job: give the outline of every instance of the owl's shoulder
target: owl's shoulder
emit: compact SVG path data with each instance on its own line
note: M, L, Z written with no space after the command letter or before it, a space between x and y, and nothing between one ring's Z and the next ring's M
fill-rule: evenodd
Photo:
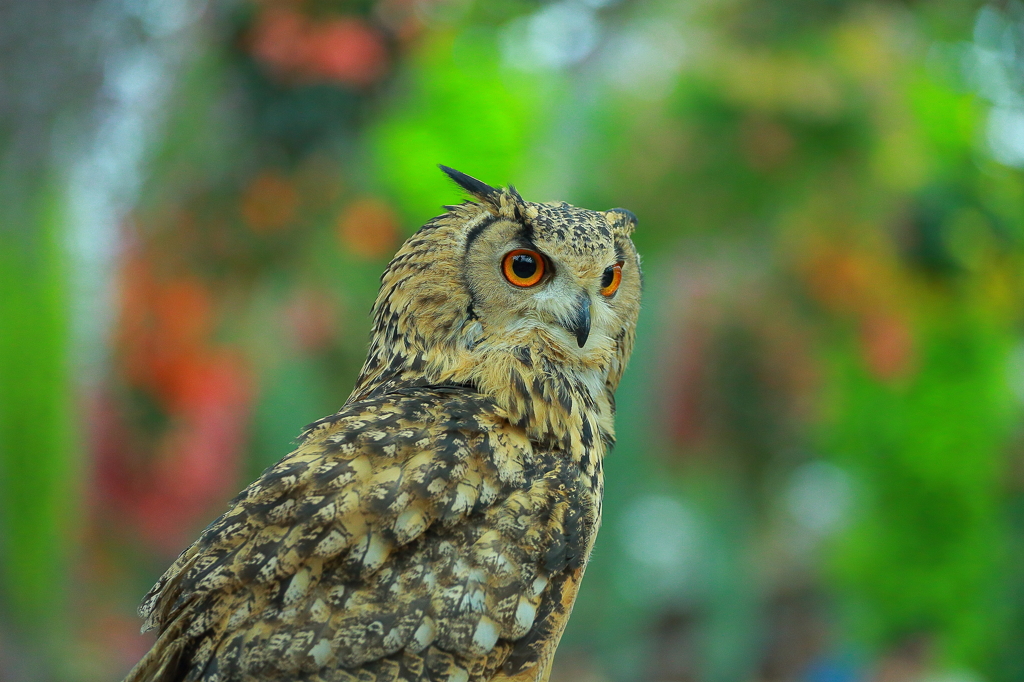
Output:
M389 432L396 441L408 438L403 429L410 427L443 427L450 431L485 434L503 428L507 423L506 415L490 398L475 391L472 387L460 385L427 385L423 386L390 386L383 390L375 391L366 397L351 401L337 413L316 421L305 428L300 438L301 448L309 448L325 441L369 443L375 440L377 432Z

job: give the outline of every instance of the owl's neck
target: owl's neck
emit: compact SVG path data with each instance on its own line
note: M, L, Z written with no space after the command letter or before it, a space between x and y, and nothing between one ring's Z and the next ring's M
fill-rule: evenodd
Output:
M608 363L606 358L594 358L590 362L577 356L566 357L541 338L532 338L517 344L505 338L500 344L480 344L473 347L442 345L436 351L405 349L402 342L371 345L370 355L349 401L410 386L449 384L466 386L492 399L512 424L522 427L530 439L554 450L561 451L579 464L584 474L596 479L602 459L614 441L614 399L608 384Z
M471 382L480 392L491 397L507 414L510 422L524 427L531 439L565 452L573 459L583 462L589 458L601 458L614 441L614 399L607 385L607 369L604 363L596 361L588 363L578 358L559 358L556 350L539 339L530 344L495 348L484 352L485 361L467 371Z

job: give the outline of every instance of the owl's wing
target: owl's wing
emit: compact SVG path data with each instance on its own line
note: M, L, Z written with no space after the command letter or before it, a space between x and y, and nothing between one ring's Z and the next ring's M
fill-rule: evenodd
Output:
M197 541L182 554L149 593L140 609L148 627L162 632L154 649L129 676L128 680L399 680L484 679L505 662L532 656L555 625L551 621L562 573L581 570L587 532L577 475L563 457L535 451L525 436L501 417L487 399L465 390L409 389L354 404L309 428L301 446L268 470L233 501L230 510L208 527Z

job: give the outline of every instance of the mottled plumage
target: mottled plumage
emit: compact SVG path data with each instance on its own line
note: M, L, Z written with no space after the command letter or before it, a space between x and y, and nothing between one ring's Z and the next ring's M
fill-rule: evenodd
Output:
M628 211L595 212L560 204L527 203L511 188L497 190L453 170L443 169L476 197L428 223L403 245L382 276L368 357L352 394L340 412L308 426L295 449L242 492L164 574L140 607L147 629L159 630L158 642L129 675L127 682L299 680L352 682L546 680L599 525L603 487L602 462L613 442L614 392L631 351L640 296L639 260L630 238L636 220Z

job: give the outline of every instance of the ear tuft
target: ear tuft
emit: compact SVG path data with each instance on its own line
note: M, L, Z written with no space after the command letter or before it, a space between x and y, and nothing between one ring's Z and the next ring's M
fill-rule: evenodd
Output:
M501 193L500 190L494 188L470 176L449 167L438 164L440 169L457 184L465 190L479 199L494 204L498 204Z
M637 217L633 212L623 208L614 208L606 211L606 215L608 215L612 224L622 228L627 236L633 233L638 221Z

